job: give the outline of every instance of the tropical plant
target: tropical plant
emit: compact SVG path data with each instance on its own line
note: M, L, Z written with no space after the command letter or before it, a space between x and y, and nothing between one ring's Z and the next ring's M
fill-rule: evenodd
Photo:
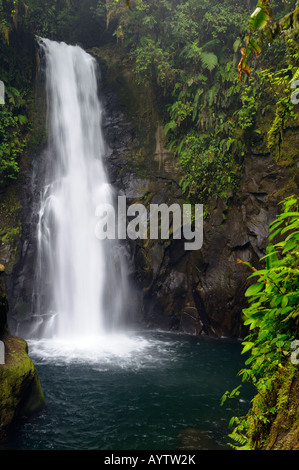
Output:
M252 410L244 417L234 416L229 423L234 427L230 437L244 448L253 448L260 444L260 438L263 434L263 430L272 422L278 411L278 406L276 393L278 385L285 376L286 369L293 373L297 366L292 364L292 342L297 339L299 324L299 197L291 196L282 201L283 210L269 226L270 235L266 255L261 259L266 263L262 269L257 269L247 262L239 261L249 267L253 272L248 278L256 280L247 290L245 294L249 302L249 306L243 310L244 316L244 323L249 329L249 333L242 343L242 354L249 354L244 367L239 373L243 382L249 382L256 388L255 404L258 403L253 414ZM237 398L240 394L240 385L231 392L226 392L222 398L222 405L228 398ZM273 244L274 240L280 240Z
M168 147L176 154L178 165L182 173L181 186L186 195L206 203L210 196L218 196L236 189L241 173L246 151L263 131L256 129L256 117L262 113L264 104L260 97L266 86L261 80L242 83L238 81L237 64L237 54L243 40L241 32L248 29L248 15L253 3L247 1L248 9L242 1L222 0L162 0L132 0L128 9L124 0L105 0L108 29L112 29L118 41L127 53L138 83L148 88L158 109L156 113L164 123ZM243 62L244 67L251 51L262 46L258 34L261 28L266 31L270 18L286 17L287 3L273 0L270 11L269 2L259 3L250 21L250 37ZM279 118L274 123L273 132L268 135L272 152L281 135L276 133L284 126L278 109ZM282 68L287 68L285 49L274 45L271 50L274 55L280 53ZM280 108L285 107L282 100L286 95L276 98ZM103 14L103 1L98 1L98 11ZM271 105L274 110L277 103L272 101ZM265 52L265 63L269 58Z
M262 53L262 48L265 42L272 44L277 37L284 37L288 39L294 37L298 34L299 26L299 2L297 1L295 9L283 17L276 21L273 21L273 13L271 7L271 0L258 0L256 7L249 20L249 32L246 41L246 46L241 48L241 59L238 66L239 78L242 82L243 73L250 77L251 75L251 69L248 64L248 59L252 51L257 58Z

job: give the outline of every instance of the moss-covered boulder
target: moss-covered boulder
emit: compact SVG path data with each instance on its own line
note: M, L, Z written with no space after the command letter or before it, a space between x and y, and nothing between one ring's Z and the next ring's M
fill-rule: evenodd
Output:
M294 368L293 373L285 378L278 392L278 396L277 400L279 405L279 410L271 427L270 432L266 441L265 450L299 450L299 370Z
M252 402L252 408L249 412L247 417L249 444L249 448L253 450L299 450L299 371L298 366L290 363L287 366L278 370L277 374L273 377L272 386L266 394L257 393Z
M5 364L0 364L0 439L4 439L9 429L18 419L28 417L39 410L45 405L45 401L38 375L33 363L28 355L28 347L26 341L16 336L8 335L3 338L5 349Z

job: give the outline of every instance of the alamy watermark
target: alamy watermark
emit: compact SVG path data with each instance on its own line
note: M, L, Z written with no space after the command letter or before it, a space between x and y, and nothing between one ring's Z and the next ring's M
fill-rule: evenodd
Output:
M0 80L0 105L4 105L5 103L5 87L4 82Z
M131 240L142 239L159 239L167 240L172 237L175 241L182 238L186 240L184 246L185 250L198 250L202 247L203 241L203 204L195 204L193 208L191 204L184 204L181 206L175 203L170 206L163 204L150 204L149 210L142 204L133 204L127 207L126 196L119 196L117 211L111 203L98 204L95 214L99 219L95 228L96 237L100 240L109 239L123 239L130 238Z
M296 90L292 93L291 98L291 100L292 104L297 105L299 102L299 80L295 80L291 83L291 87L292 89L296 88Z
M291 344L291 349L293 349L294 350L291 355L291 361L293 365L298 365L299 363L299 340L294 340Z
M3 341L0 341L0 365L3 364L1 365L5 364L5 346Z

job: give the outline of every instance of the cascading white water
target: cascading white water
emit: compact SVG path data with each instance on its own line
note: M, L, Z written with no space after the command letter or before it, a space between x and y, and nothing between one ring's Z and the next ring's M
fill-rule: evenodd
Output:
M117 251L119 247L116 241L107 240L99 241L95 235L96 218L95 213L97 205L104 203L112 203L113 192L107 180L103 160L105 145L101 128L102 108L98 97L97 80L97 66L95 60L79 46L73 46L41 38L40 46L44 54L48 110L48 120L49 136L44 188L41 197L38 226L38 244L34 296L34 314L43 325L41 337L75 338L102 335L118 323L125 300L126 288L126 276L121 258Z

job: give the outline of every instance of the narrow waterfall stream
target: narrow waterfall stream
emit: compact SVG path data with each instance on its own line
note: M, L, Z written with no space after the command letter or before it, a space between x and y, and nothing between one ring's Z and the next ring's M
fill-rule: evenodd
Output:
M34 309L39 320L39 329L42 338L55 336L60 339L77 340L92 336L102 336L120 326L121 313L126 303L126 280L125 267L116 242L112 240L98 240L95 234L96 219L95 214L98 205L107 203L112 204L113 192L107 181L103 161L105 146L101 128L102 107L98 97L96 61L80 47L59 43L41 38L40 45L45 56L45 67L48 109L49 143L49 152L45 176L46 180L41 199L38 227L38 257L36 271L34 298Z
M49 132L46 170L42 187L37 226L38 245L33 298L32 327L28 337L29 353L37 369L48 405L42 414L18 427L5 446L11 449L227 449L228 426L232 411L227 407L220 408L221 395L239 384L237 373L242 366L241 345L236 341L212 339L158 331L136 331L124 321L124 312L132 295L127 284L126 266L117 240L100 240L95 236L96 208L99 204L113 202L113 190L107 180L104 163L105 145L101 128L102 107L98 97L96 61L78 46L41 39L40 45L44 58L47 94ZM247 409L249 401L245 399L239 403L241 412Z

